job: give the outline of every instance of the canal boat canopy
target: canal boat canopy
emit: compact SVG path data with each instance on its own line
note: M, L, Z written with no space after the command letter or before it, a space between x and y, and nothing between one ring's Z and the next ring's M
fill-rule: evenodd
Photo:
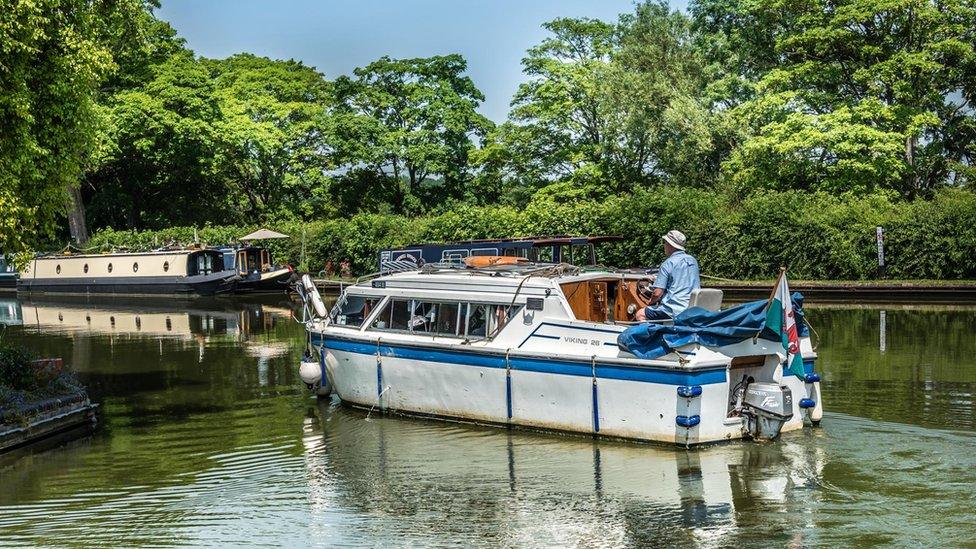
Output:
M277 239L289 238L289 236L278 232L263 228L262 228L240 238L238 239L244 242L256 240Z

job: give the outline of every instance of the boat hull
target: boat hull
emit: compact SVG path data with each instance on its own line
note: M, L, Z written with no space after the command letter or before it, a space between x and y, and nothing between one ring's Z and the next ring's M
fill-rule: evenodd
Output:
M205 275L179 277L175 276L159 276L83 278L78 277L58 279L38 278L21 278L17 284L17 291L27 293L47 293L70 294L162 295L210 296L233 291L236 281L236 275L224 272Z
M550 359L522 353L507 356L486 350L474 351L347 340L319 336L312 341L321 349L323 367L341 400L354 405L386 411L489 424L513 426L635 440L694 445L744 437L741 418L728 418L729 373L725 366L684 369L629 367L597 360ZM802 428L804 413L797 407L782 431ZM804 382L789 375L781 381L797 394L805 394ZM687 398L678 395L678 387L701 386L701 395ZM690 427L679 426L678 417L699 417L701 422Z
M18 276L16 273L0 273L0 291L9 291L16 290L17 286Z
M243 276L237 283L235 287L235 293L280 293L287 292L294 273L291 269L285 268L265 273L259 273Z

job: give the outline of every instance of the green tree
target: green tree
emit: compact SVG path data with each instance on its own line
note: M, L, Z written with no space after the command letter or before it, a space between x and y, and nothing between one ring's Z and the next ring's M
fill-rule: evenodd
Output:
M9 251L24 250L35 238L52 237L69 201L69 190L76 185L96 141L96 111L94 97L97 86L114 66L106 38L114 33L111 23L143 9L143 4L135 0L47 0L21 1L1 0L0 6L0 166L0 248Z
M636 186L668 181L695 185L710 184L717 173L718 161L711 158L715 149L713 131L718 127L705 105L698 99L703 85L701 62L692 44L689 18L659 2L639 4L634 13L622 16L617 25L590 19L558 19L543 25L552 35L528 51L522 65L530 80L520 86L512 102L511 121L499 134L498 146L508 151L493 153L492 160L508 155L518 179L544 184L556 180L569 181L589 196L626 191Z
M160 228L174 223L193 224L208 221L227 221L222 207L225 193L216 172L216 159L220 150L217 134L221 113L210 73L189 51L183 50L160 63L151 66L151 78L143 84L104 97L105 125L100 163L86 176L93 192L88 201L88 213L96 226L139 228Z
M379 178L390 178L395 188L393 207L398 211L416 212L421 209L420 201L433 206L449 199L463 199L472 174L470 156L477 143L493 125L475 110L484 98L471 79L464 75L467 67L464 59L457 54L436 57L398 60L385 57L355 71L355 78L341 77L335 81L336 106L333 111L331 138L335 165L371 170Z
M906 197L928 196L933 189L948 183L967 184L973 176L972 160L976 136L972 99L974 91L976 7L964 0L815 0L788 2L781 0L701 0L692 7L699 27L744 52L726 63L729 72L717 80L742 84L726 84L723 90L734 107L730 115L742 121L741 143L724 168L736 189L785 188L864 193L878 188L895 190Z
M321 74L297 61L276 61L247 54L239 54L224 60L205 61L213 77L222 116L217 125L221 144L220 171L231 191L230 199L243 221L262 220L270 215L287 217L296 215L309 217L326 202L328 182L327 111L331 87Z

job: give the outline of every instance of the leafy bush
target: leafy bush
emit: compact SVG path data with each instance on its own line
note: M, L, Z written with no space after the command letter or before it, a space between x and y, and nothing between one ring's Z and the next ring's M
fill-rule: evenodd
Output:
M348 259L357 275L376 271L377 249L414 243L538 235L571 234L583 235L614 234L626 237L624 242L602 244L598 249L598 261L609 266L653 265L664 259L660 236L674 227L688 234L690 252L697 256L705 274L736 279L772 278L784 264L794 279L867 279L877 277L875 227L885 228L887 275L894 278L976 279L976 194L963 190L944 190L928 201L905 202L882 195L855 197L791 191L759 194L735 201L720 192L665 186L601 200L578 200L564 195L541 193L522 207L463 205L437 215L412 218L391 214L358 214L347 219L331 219L308 223L286 222L270 227L290 235L292 239L267 242L276 257L316 274L331 260L336 265ZM102 231L93 236L92 244L146 249L172 241L191 243L194 232L192 227L176 227L156 232ZM200 241L210 244L227 243L257 227L204 227L197 231Z
M38 385L38 381L34 375L30 363L33 357L30 353L23 349L10 347L0 347L0 384L15 390L34 390Z
M54 367L50 364L33 364L34 356L24 349L0 346L0 412L16 410L35 401L85 392L85 388L74 373ZM18 413L0 413L0 423L23 422L28 418Z

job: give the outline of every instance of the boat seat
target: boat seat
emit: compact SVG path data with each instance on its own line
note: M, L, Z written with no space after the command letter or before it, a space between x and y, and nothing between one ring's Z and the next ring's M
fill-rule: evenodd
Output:
M718 311L722 303L724 293L722 290L711 288L700 288L692 291L689 301L689 307L698 307L703 308L709 311Z

